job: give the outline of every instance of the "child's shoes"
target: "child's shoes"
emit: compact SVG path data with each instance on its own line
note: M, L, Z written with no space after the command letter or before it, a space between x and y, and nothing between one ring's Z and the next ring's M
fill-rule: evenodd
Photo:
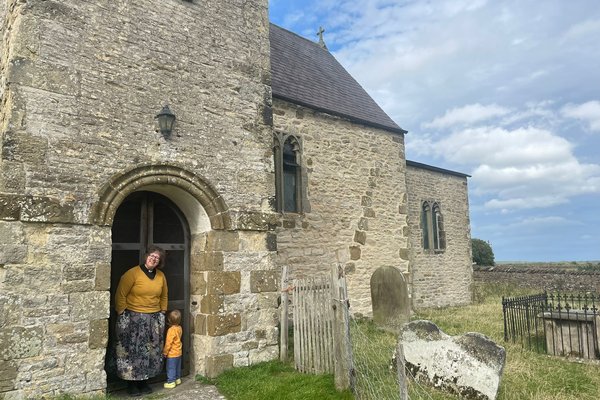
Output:
M176 387L177 386L176 382L166 382L168 383L164 383L164 388L171 389Z
M179 379L176 379L175 383L177 384L175 385L180 385L182 383L181 379L177 378Z

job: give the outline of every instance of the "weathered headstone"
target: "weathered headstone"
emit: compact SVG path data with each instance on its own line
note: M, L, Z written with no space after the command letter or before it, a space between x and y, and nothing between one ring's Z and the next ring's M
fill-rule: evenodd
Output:
M370 283L373 312L373 319L376 324L384 328L399 332L401 326L409 320L410 316L410 305L407 286L406 282L400 270L394 267L389 266L385 266L377 269L371 277Z
M419 381L427 382L434 386L458 395L463 399L494 400L497 395L505 362L506 354L505 349L494 342L484 335L477 333L469 333L459 336L450 336L441 331L432 321L418 320L404 325L399 340L402 342L407 370Z

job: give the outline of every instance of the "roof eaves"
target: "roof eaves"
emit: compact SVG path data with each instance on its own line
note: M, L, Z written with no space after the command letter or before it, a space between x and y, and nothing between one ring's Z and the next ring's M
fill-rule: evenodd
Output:
M423 169L430 170L436 172L453 175L466 178L470 178L472 176L470 175L459 172L445 169L413 161L409 160L406 160L407 167L408 166L410 166Z
M275 93L273 93L272 96L279 99L295 104L312 109L316 111L321 112L343 118L353 122L358 123L363 125L380 129L388 131L393 133L405 135L409 132L399 127L393 127L375 123L331 110L330 110L300 101L286 96Z

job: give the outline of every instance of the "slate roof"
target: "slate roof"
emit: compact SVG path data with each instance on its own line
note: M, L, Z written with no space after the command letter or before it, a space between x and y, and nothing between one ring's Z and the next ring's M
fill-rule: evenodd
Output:
M271 75L273 97L281 99L320 111L346 118L355 122L397 133L406 133L375 102L360 85L327 50L315 43L280 27L270 23Z

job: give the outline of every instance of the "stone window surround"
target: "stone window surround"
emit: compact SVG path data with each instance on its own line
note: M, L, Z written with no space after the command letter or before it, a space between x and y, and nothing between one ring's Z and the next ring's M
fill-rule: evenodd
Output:
M275 184L276 189L275 198L275 207L278 212L284 214L302 214L307 211L306 187L307 179L306 174L306 170L303 166L302 160L303 148L300 135L277 131L274 133L273 156L274 154ZM294 147L296 155L296 161L299 166L296 171L296 211L284 211L284 178L283 151L284 147L287 142L291 142Z
M443 226L443 216L441 212L440 202L433 200L423 200L421 203L421 220L420 224L422 235L421 245L426 254L437 254L444 253L446 248L446 243L445 232ZM437 241L434 238L434 233L436 233Z

